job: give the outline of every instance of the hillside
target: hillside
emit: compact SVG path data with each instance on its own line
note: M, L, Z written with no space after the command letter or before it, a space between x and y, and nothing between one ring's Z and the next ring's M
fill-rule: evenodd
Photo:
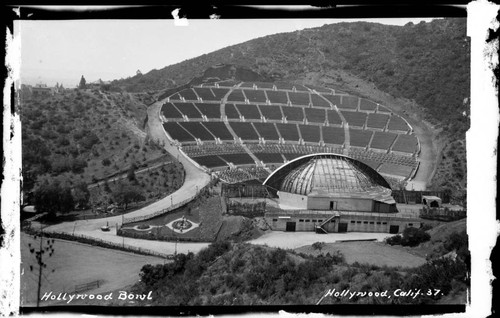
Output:
M361 22L326 25L322 27L268 36L225 48L208 54L157 70L113 83L131 91L159 90L185 84L211 66L221 63L241 65L260 74L264 77L289 81L302 81L312 73L316 73L315 83L321 85L330 83L328 71L342 70L360 78L371 82L379 89L387 92L396 97L402 97L413 100L428 112L428 120L459 133L463 134L467 128L467 118L461 114L468 111L463 99L469 97L469 57L470 43L466 35L466 19L441 19L428 23L408 24L403 27Z
M114 82L113 85L132 92L150 90L159 91L193 83L192 79L205 75L223 78L232 77L243 80L238 74L203 74L204 71L220 63L233 64L258 73L266 80L280 80L335 88L391 106L393 110L405 116L411 116L415 123L429 126L436 132L435 147L439 155L438 165L430 184L430 188L451 190L456 203L464 203L466 183L465 133L469 127L470 89L470 41L466 35L466 19L439 19L429 23L409 24L402 26L393 26L363 22L330 24L323 27L267 36L229 47L145 74Z
M415 304L464 303L468 281L466 277L468 262L467 243L457 236L452 239L450 235L444 239L445 248L422 265L422 261L407 268L378 265L365 257L363 263L346 261L342 255L334 251L327 253L327 249L320 255L316 252L309 255L286 250L243 243L233 244L221 241L214 243L197 254L178 255L172 264L152 266L147 264L140 272L141 281L135 285L134 291L138 293L153 291L152 305L281 305L316 304L329 289L365 292L387 290L393 297L370 297L356 296L351 298L329 297L323 298L321 304L353 303L360 304ZM423 295L417 298L405 297L394 297L393 292L399 288L405 290L415 289L439 291L436 295L431 296ZM459 255L454 259L441 257L446 253L457 250ZM351 255L363 253L363 249L357 250L354 244L350 250ZM394 255L403 255L402 251L394 248ZM386 253L393 247L385 246Z
M146 171L135 176L130 175L128 179L134 179L135 186L140 186L146 198L157 197L170 192L182 184L182 170L178 167L159 166L164 162L175 162L162 147L148 138L145 129L147 96L120 92L112 92L94 89L82 89L78 90L65 90L49 96L21 96L20 114L22 123L23 187L24 193L28 195L26 203L31 203L30 192L44 184L60 184L64 187L77 187L85 190L88 185L104 179L139 171L145 167L157 166L158 170ZM120 187L123 182L118 179L110 185L112 191L115 187Z

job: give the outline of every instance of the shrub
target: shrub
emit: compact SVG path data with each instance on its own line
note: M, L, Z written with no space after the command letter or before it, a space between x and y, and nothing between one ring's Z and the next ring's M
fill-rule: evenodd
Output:
M402 238L399 234L385 239L385 242L390 245L401 245Z
M412 227L407 227L403 232L403 237L400 245L413 247L419 245L419 244L430 240L430 235L421 229L419 229Z

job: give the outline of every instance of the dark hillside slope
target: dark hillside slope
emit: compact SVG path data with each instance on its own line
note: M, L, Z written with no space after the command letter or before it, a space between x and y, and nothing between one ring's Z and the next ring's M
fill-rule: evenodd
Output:
M267 36L229 47L208 54L157 70L113 83L129 90L134 91L150 89L159 90L185 84L211 66L221 63L235 64L245 66L265 77L290 81L302 80L308 72L317 72L322 74L332 70L343 70L375 84L377 88L394 96L415 100L428 113L428 120L453 133L463 134L467 130L468 121L463 112L469 113L463 99L469 97L470 51L470 42L466 35L466 19L439 19L429 23L409 24L401 27L362 22L333 24L317 28Z

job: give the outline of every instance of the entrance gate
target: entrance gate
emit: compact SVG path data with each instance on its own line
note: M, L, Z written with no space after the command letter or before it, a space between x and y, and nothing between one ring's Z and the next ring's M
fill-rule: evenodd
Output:
M339 223L338 228L338 232L340 233L347 232L348 223L341 223L343 222Z

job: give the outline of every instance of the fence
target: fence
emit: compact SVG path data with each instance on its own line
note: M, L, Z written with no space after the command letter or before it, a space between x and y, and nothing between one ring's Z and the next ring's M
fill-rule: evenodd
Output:
M56 238L66 240L72 241L76 241L81 243L100 246L106 248L111 248L144 255L150 255L165 258L171 258L173 255L158 252L151 250L129 245L122 243L123 244L103 240L97 238L79 234L70 234L63 232L52 231L48 232L44 232L30 228L30 229L25 230L26 233L31 234L42 235L46 237Z
M426 219L445 221L453 221L465 218L466 216L466 211L462 210L450 210L447 208L429 208L425 207L420 214L420 217Z

